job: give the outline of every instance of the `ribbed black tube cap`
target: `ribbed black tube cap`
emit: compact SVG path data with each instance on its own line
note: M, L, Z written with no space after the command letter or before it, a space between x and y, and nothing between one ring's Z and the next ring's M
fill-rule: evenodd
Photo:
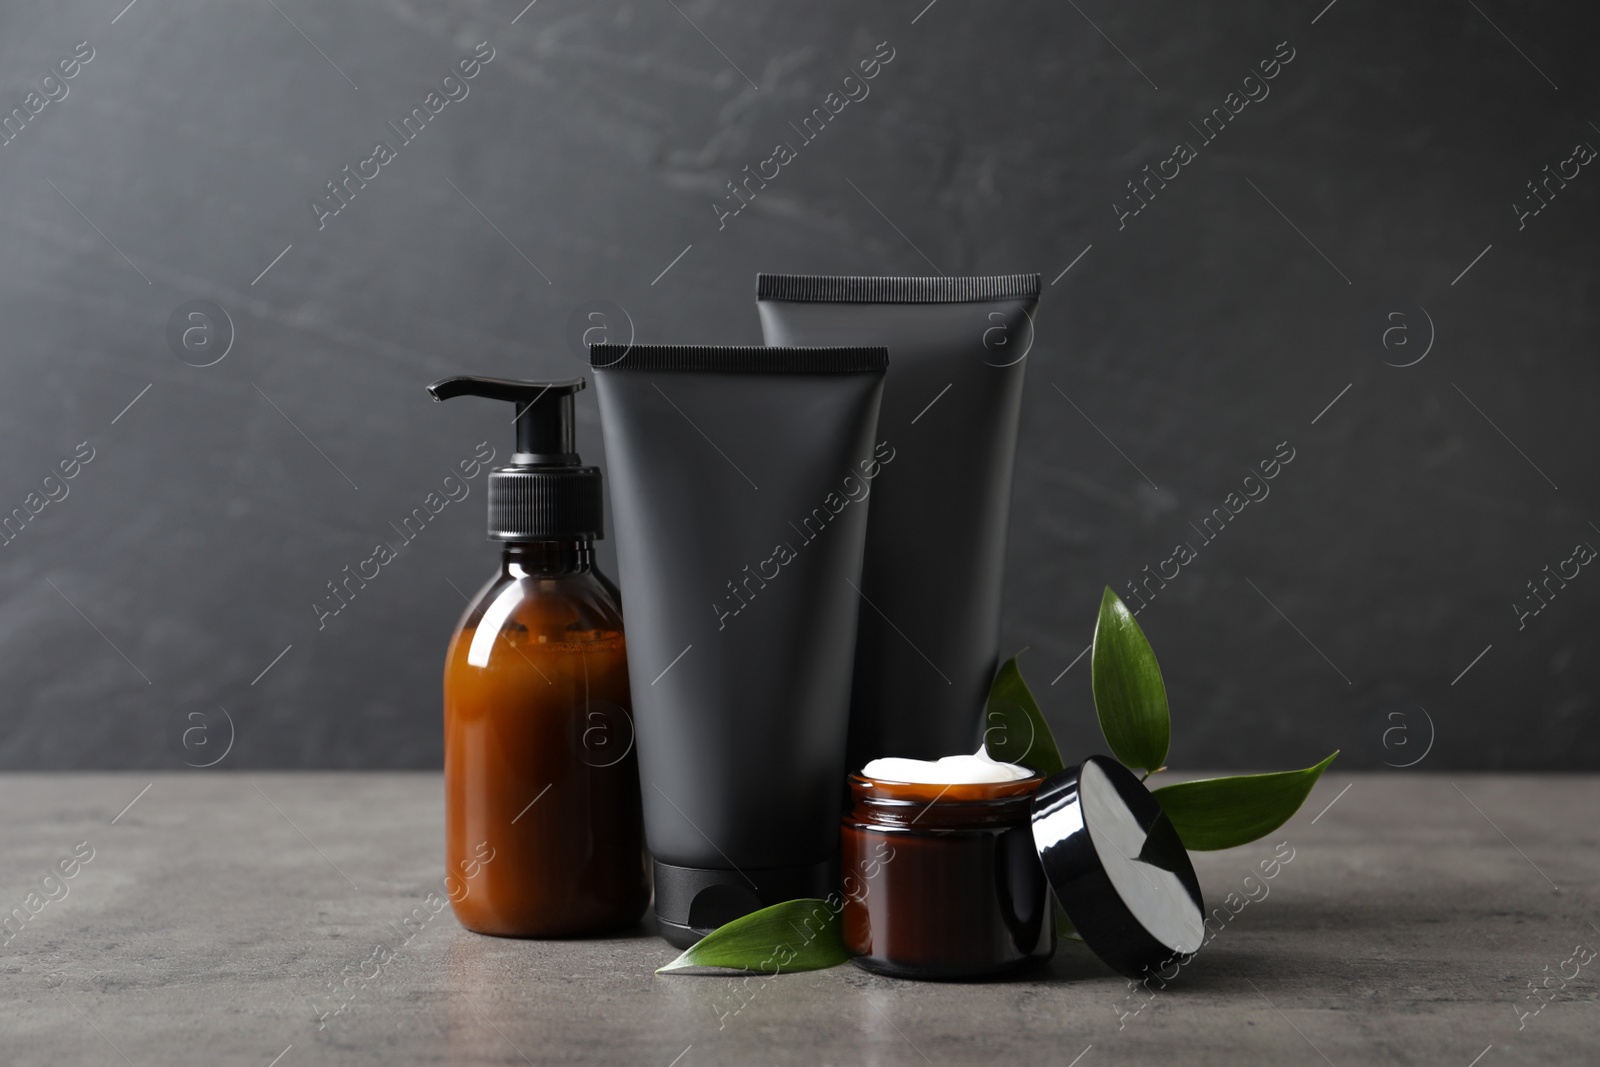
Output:
M593 466L554 467L515 466L493 469L488 476L488 535L490 539L508 541L561 540L595 540L603 538L603 496L601 472Z

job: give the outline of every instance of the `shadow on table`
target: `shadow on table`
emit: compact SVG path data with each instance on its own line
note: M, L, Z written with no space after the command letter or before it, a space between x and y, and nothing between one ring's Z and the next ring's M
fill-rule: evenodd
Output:
M1243 979L1271 978L1277 973L1301 973L1317 964L1317 947L1326 943L1323 933L1332 925L1347 926L1351 918L1347 910L1332 914L1328 908L1302 902L1286 904L1272 922L1252 923L1249 929L1225 927L1181 970L1179 976L1167 984L1169 991L1181 995L1182 991L1237 990ZM1061 939L1052 959L1000 975L947 981L939 984L995 985L1108 981L1121 984L1127 980L1102 961L1081 941ZM602 942L632 942L658 939L659 931L652 906L635 925L608 934L575 939ZM1277 947L1264 949L1242 935L1252 933L1289 934ZM860 977L897 984L913 980L874 975L860 970ZM1392 911L1373 916L1372 925L1393 925ZM1416 921L1438 918L1419 914ZM677 952L661 941L663 951Z

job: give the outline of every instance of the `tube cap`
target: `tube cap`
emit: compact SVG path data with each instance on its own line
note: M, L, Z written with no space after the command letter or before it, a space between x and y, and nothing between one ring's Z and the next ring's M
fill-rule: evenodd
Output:
M514 380L457 375L438 380L426 388L437 402L466 394L515 403L516 450L509 465L493 469L488 476L488 538L506 541L585 541L603 538L603 487L599 468L583 465L575 447L574 395L587 386L584 378L553 382Z
M731 870L676 866L656 860L654 864L655 911L660 935L676 948L687 948L718 927L761 908L794 899L826 896L838 883L836 864L832 860L801 867Z
M1135 980L1172 962L1185 962L1204 943L1204 908L1199 883L1183 843L1155 797L1125 766L1107 756L1094 756L1047 779L1034 794L1031 819L1035 843L1049 883L1085 943L1110 967Z

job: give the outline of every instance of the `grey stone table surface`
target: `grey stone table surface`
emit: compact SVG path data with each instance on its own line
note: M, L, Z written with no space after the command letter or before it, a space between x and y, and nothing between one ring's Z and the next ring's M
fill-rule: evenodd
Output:
M1165 990L1141 995L1077 945L1064 944L1048 968L1010 981L932 984L877 978L851 966L767 979L653 974L676 953L646 927L607 940L519 941L476 936L424 903L442 885L442 783L435 773L0 775L0 1010L0 1064L29 1065L581 1064L918 1064L1380 1063L1470 1065L1593 1063L1600 1059L1599 960L1579 962L1600 945L1597 895L1600 776L1327 775L1297 817L1265 841L1195 858L1208 904L1224 908L1213 938Z

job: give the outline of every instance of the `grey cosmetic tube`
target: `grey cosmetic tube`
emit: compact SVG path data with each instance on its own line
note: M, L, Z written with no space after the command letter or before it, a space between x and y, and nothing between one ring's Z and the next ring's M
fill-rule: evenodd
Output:
M883 347L785 348L594 344L589 353L600 404L626 626L629 668L647 842L655 861L655 909L662 937L683 948L732 918L786 899L827 896L834 891L860 581L870 498L893 453L878 449L874 436L888 357Z
M885 345L893 361L883 396L878 438L893 447L898 457L875 485L866 556L853 687L848 764L855 770L879 755L930 759L973 750L982 737L984 703L997 665L1002 586L1023 381L1041 280L1037 274L978 277L899 278L760 274L757 309L768 345Z

